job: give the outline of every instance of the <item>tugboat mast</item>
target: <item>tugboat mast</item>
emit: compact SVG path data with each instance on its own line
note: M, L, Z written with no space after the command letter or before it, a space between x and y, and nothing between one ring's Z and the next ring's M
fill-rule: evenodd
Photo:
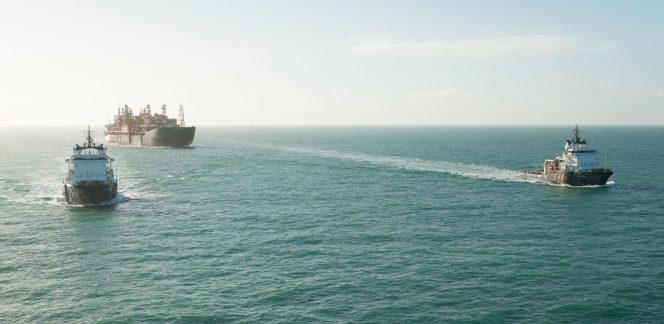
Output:
M575 143L580 143L579 128L577 123L575 127L573 130L575 138Z
M577 144L586 144L586 141L581 139L578 124L575 124L577 125L573 128L574 136L574 143Z
M91 134L90 126L88 123L88 128L86 138L85 136L86 142L88 147L90 147L94 146L93 140Z

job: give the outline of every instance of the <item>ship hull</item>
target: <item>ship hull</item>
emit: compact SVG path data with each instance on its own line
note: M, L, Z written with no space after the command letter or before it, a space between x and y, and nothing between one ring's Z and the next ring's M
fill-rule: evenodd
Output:
M77 183L65 182L64 191L65 200L68 204L81 205L88 205L103 204L108 202L117 196L117 182L108 183L100 182L93 182Z
M113 145L130 146L163 147L184 147L190 145L193 141L195 134L195 127L159 127L143 133L111 132L107 132L105 136L106 142Z
M522 171L518 176L525 179L531 179L549 182L555 184L564 184L572 186L598 186L605 185L610 177L614 172L610 169L604 168L602 169L592 169L588 170L572 171L553 173L545 173L542 169Z
M592 170L570 171L565 173L561 180L565 180L561 182L573 186L586 186L601 185L605 185L610 177L613 173L613 171L609 169L590 169Z

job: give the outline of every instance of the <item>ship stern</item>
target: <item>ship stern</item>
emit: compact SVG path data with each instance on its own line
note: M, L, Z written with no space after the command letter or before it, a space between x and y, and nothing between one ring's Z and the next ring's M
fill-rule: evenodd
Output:
M143 136L141 146L153 146L176 147L185 147L192 144L195 134L196 128L192 126L193 127L162 127L154 129L146 133Z

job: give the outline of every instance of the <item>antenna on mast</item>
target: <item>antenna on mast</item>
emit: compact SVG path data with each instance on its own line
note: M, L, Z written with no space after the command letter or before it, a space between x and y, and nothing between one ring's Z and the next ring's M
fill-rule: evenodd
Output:
M586 141L581 139L578 124L576 124L575 128L573 128L575 138L574 139L574 143L579 144L586 144Z
M91 134L90 124L88 124L88 128L86 137L85 138L88 145L88 146L92 146L94 144L93 141Z
M179 106L179 126L181 127L185 127L185 125L184 112L183 107L181 103Z
M578 143L580 143L579 128L577 123L574 129L573 128L575 138L575 142Z

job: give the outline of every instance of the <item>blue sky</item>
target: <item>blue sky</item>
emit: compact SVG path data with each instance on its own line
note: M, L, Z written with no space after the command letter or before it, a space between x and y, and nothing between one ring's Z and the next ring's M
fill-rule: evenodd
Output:
M257 125L418 124L465 125L664 124L664 22L662 1L203 1L0 1L0 95L4 108L0 126L103 124L119 106L127 104L135 108L168 104L174 117L178 103L184 104L187 122L198 125Z

